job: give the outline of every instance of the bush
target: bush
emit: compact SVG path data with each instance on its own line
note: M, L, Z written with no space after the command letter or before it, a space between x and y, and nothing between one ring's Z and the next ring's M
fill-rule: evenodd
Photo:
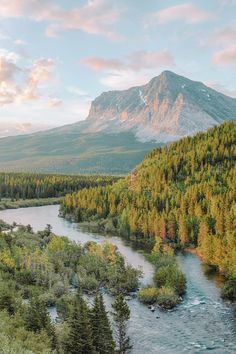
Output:
M94 275L87 275L82 278L81 278L79 282L82 289L86 291L93 292L97 290L99 286L99 284L97 280Z
M226 281L222 288L222 297L229 300L234 301L236 301L236 278L232 278L227 280Z
M161 306L167 309L173 308L178 302L178 296L177 296L172 288L167 286L162 286L158 291L157 299L157 303Z
M177 265L172 264L174 265L169 265L160 267L156 272L154 276L154 280L157 287L167 286L168 287L173 288L178 295L183 295L185 291L186 285L186 280L184 274L178 269Z
M147 287L140 289L138 293L138 297L140 301L146 304L152 304L156 302L157 300L158 292L157 288L151 287Z

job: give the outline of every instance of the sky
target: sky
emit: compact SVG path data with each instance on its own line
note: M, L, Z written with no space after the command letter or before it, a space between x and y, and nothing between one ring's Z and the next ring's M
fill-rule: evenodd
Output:
M153 77L158 75L164 70L170 70L194 80L201 81L209 86L236 98L236 0L195 0L189 1L159 0L7 0L0 0L0 124L31 124L35 126L55 126L69 124L86 118L92 100L104 91L125 89L137 85L145 84Z

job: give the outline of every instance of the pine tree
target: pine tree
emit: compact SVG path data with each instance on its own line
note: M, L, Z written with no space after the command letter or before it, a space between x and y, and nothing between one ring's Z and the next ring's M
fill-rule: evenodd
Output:
M117 349L117 353L120 354L124 354L129 353L132 348L132 345L131 345L129 336L127 334L127 323L130 317L130 310L124 298L123 294L119 294L116 299L115 301L112 305L113 311L113 315L115 327L115 333L118 347Z
M102 295L100 294L95 297L94 304L93 308L91 312L91 318L93 338L93 343L97 353L102 354L115 354L115 344L112 336L112 332L110 324L104 304Z
M24 320L26 328L32 331L37 332L42 331L40 330L45 330L49 337L50 337L52 349L57 349L57 340L54 326L51 322L51 320L48 312L45 303L41 301L37 298L30 299L30 303L24 315Z
M89 310L86 303L82 298L81 294L78 294L74 302L72 312L68 322L69 324L69 333L65 345L65 352L68 354L97 354L93 345L92 330L89 317Z

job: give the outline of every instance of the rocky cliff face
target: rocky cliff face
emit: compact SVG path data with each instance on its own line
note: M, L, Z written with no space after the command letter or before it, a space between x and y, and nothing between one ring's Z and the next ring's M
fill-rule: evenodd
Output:
M91 107L87 121L89 131L99 131L103 130L112 132L130 130L134 131L139 140L146 141L155 140L159 142L164 142L177 139L186 135L191 135L201 130L205 130L214 125L219 124L228 119L236 120L236 99L224 95L210 88L199 82L193 81L169 71L164 71L161 75L152 79L148 84L138 87L134 87L124 91L112 91L103 93L93 101Z

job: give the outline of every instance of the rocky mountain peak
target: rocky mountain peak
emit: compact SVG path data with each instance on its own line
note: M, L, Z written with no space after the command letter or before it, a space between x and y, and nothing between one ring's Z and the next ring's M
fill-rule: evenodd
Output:
M87 120L89 124L89 131L98 131L103 130L112 132L132 130L141 141L149 141L154 140L160 142L165 142L177 139L186 135L191 135L200 130L204 130L228 119L236 119L236 99L224 95L202 84L204 83L193 81L168 70L162 72L159 76L153 78L145 85L134 87L121 91L114 91L104 92L92 102L90 111Z

